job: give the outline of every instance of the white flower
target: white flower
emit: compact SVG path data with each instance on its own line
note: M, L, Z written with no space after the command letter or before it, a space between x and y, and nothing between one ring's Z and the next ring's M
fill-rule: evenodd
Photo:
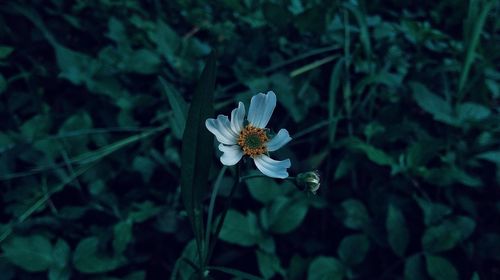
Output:
M266 94L260 93L253 96L251 100L247 118L248 124L244 124L245 112L245 105L240 101L238 108L234 109L231 114L231 119L224 115L218 115L217 119L210 118L206 120L205 124L208 130L216 136L217 140L221 143L218 147L223 153L220 159L223 165L232 166L239 162L244 155L248 155L253 159L256 166L262 173L270 177L283 179L288 177L287 169L292 165L289 159L279 161L272 159L268 156L268 152L272 152L277 150L282 147L292 139L286 129L282 129L270 140L268 136L266 127L276 106L276 96L274 92L270 91Z

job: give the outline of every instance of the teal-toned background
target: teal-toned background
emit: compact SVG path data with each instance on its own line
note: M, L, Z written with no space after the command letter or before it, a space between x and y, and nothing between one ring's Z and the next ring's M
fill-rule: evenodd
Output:
M236 193L210 265L246 272L260 279L500 279L500 3L492 0L384 1L286 0L282 1L112 0L83 1L41 0L23 1L3 0L0 5L0 279L127 279L190 279L193 269L180 256L196 261L192 230L183 206L180 189L182 135L185 127L198 124L186 123L187 112L208 53L216 49L218 66L214 102L215 114L229 114L240 100L248 106L252 94L274 90L279 100L269 127L273 132L286 127L294 139L272 157L292 160L290 175L317 169L321 176L321 187L316 196L301 191L290 181L256 178L247 180ZM227 168L220 179L221 193L214 212L219 214L233 181L234 168ZM214 153L209 180L211 187L223 167ZM214 270L209 273L215 279L234 279L229 274ZM211 197L208 191L202 200L206 211ZM254 165L247 163L244 174L254 172ZM205 145L216 152L216 142Z

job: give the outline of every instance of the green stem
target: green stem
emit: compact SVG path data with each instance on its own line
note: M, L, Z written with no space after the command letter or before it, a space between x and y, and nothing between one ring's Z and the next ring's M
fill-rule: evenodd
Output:
M252 175L248 175L240 177L240 182L241 182L248 179L260 177L265 177L269 178L269 176L262 174L250 174ZM295 179L295 177L290 177L292 176L288 177L282 180L287 180L294 181Z
M226 216L231 204L233 198L236 192L236 190L240 182L240 164L238 164L236 168L235 182L234 183L230 192L229 196L226 201L225 205L220 218L218 222L217 226L212 238L211 237L212 242L206 245L210 248L209 249L206 256L203 267L207 266L210 260L214 250L217 241L224 222ZM207 232L207 234L212 234L209 232Z
M207 226L206 233L206 240L205 244L210 244L211 239L211 235L213 219L213 215L215 206L215 202L221 183L221 182L226 170L227 170L227 166L223 166L223 167L218 176L214 184L213 192L212 193L208 210Z

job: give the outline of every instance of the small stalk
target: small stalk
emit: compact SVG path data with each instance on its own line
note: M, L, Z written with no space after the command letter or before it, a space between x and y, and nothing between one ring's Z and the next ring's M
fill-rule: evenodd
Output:
M203 267L206 267L210 260L214 250L217 241L224 222L226 216L231 204L233 198L239 185L241 179L240 176L240 164L236 165L236 170L235 181L230 192L228 199L227 199L223 210L220 218L217 224L217 226L212 238L211 237L212 242L206 245L209 247L205 260ZM212 234L209 232L207 232L207 234Z

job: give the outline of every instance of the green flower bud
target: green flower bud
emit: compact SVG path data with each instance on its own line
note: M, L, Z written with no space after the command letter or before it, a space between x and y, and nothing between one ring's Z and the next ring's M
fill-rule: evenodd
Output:
M320 177L318 172L316 171L308 171L310 172L306 172L298 174L296 178L296 183L299 189L310 193L315 194L320 187Z

